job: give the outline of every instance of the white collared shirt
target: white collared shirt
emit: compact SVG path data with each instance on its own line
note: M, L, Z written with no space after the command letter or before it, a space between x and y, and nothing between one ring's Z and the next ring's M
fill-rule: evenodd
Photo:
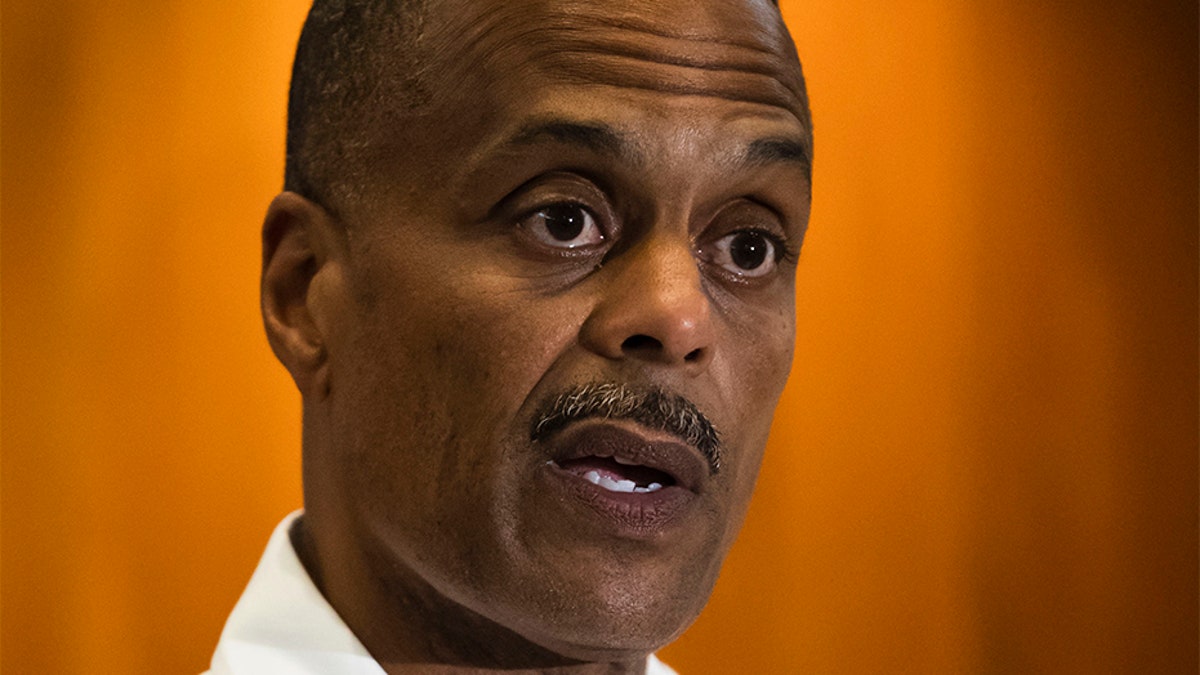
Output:
M371 656L315 586L292 547L289 535L290 527L303 511L296 511L285 518L274 530L261 560L223 629L207 675L385 675L385 671ZM647 662L646 675L677 675L671 669L651 654Z

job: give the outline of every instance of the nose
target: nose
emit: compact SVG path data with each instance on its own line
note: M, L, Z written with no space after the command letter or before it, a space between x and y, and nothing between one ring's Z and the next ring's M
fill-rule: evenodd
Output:
M713 331L710 301L702 286L701 274L688 242L675 241L665 235L645 240L613 259L602 273L606 274L602 297L582 326L580 336L583 347L611 360L631 360L680 367L694 374L704 370L713 355Z

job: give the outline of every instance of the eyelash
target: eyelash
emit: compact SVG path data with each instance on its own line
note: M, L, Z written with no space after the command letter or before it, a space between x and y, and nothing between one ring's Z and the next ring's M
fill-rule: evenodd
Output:
M754 233L770 240L776 251L776 263L784 262L793 263L797 262L799 257L799 250L793 246L788 237L766 229L755 227L749 228L735 229L728 232L723 236L740 233Z
M522 209L516 217L515 222L523 222L539 213L557 206L568 206L578 208L588 213L611 246L618 236L620 228L615 227L604 210L594 209L583 200L571 197L562 196L538 202L532 207ZM784 263L794 264L798 262L800 252L798 246L793 245L790 237L774 230L755 226L729 229L718 237L707 240L714 241L739 233L753 233L770 241L775 251L774 261L776 265ZM563 251L573 255L586 255L586 250L568 251Z
M557 207L568 207L577 208L587 213L600 231L601 235L607 240L612 240L616 233L616 228L609 222L609 218L596 209L591 207L583 201L573 198L565 197L539 202L534 206L524 209L517 214L513 222L520 224L537 215Z
M740 233L753 233L768 239L772 244L776 253L776 262L785 262L794 263L798 261L799 252L792 244L789 238L785 236L764 228L755 227L733 229L724 233L721 238ZM612 226L593 209L577 200L560 200L547 202L524 211L516 217L516 222L522 222L540 213L557 206L566 206L578 208L588 213L599 228L606 239L612 239L614 234Z

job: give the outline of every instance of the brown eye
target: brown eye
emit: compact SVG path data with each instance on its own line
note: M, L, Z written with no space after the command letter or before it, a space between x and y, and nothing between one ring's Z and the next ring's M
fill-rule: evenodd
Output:
M777 246L772 237L762 232L753 230L744 230L727 235L713 243L714 250L711 260L735 275L746 277L757 277L764 276L774 270L778 259Z
M599 244L604 241L605 237L592 214L585 207L572 203L557 203L541 208L523 219L521 223L537 240L549 246L571 249Z

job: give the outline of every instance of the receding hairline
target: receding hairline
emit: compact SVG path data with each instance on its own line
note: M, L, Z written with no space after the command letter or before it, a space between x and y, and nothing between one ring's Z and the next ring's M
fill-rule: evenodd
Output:
M384 128L398 117L416 114L445 92L453 91L440 82L450 79L442 67L452 63L451 72L463 64L455 52L455 35L450 25L429 25L435 0L316 0L307 18L298 44L289 98L285 187L331 209L363 188L369 177L366 165L372 128ZM796 64L799 85L795 89L798 119L811 140L811 119L803 77L793 46L780 17L787 53L777 55ZM660 27L658 34L671 38L688 38L689 33ZM487 21L469 23L470 30L482 30ZM629 15L612 17L612 22L631 21Z
M355 145L363 144L361 116L391 109L418 108L429 95L420 75L421 63L420 44L430 0L316 0L308 13L298 41L289 90L285 175L285 188L321 203L330 202L332 184L353 182L337 179L332 173L353 167ZM389 76L402 78L401 86L383 87Z

